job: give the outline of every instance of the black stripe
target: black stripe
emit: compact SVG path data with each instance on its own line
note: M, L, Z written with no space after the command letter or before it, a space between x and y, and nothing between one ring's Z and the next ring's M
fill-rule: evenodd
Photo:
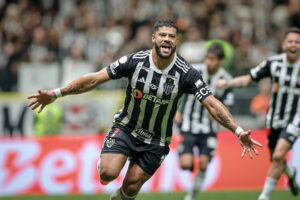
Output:
M283 119L285 111L287 101L288 95L287 93L284 93L282 96L281 104L280 111L279 115L280 119Z
M169 118L167 126L168 126L167 129L166 137L168 137L172 136L173 130L172 131L173 125L173 123L174 117L177 111L177 106L173 106L170 113L170 116L173 116ZM174 100L174 105L177 105L179 100L182 95L178 95Z
M200 106L200 110L199 123L202 123L203 117L204 106L201 104Z
M290 86L291 80L293 69L292 67L288 67L287 70L286 75L285 73L285 78L284 85L286 86ZM289 77L287 80L286 77Z
M160 133L161 131L161 124L163 120L163 118L165 115L167 110L168 104L165 105L161 106L160 106L157 117L155 121L155 123L154 127L155 133ZM170 100L172 96L172 92L168 94L167 94L163 91L162 99L166 100ZM172 84L173 82L174 81L170 78L167 78L165 83L163 84L168 83ZM168 119L172 118L174 117L171 117ZM161 80L160 78L159 81ZM168 127L167 130L169 129ZM174 106L176 106L175 104ZM169 73L170 75L170 72ZM158 84L159 86L159 83Z
M272 98L273 100L271 107L272 109L271 117L270 126L273 127L273 120L276 106L277 98L278 95L277 92L273 92ZM280 77L274 77L274 84L278 84L279 78Z
M295 116L296 114L298 104L300 96L299 98L299 95L294 95L293 97L293 101L291 107L292 108L290 114L290 116L288 122L291 122Z
M192 103L191 110L191 112L189 114L189 119L190 127L189 125L191 131L192 129L192 121L194 110L196 100L194 99Z
M146 103L145 114L142 125L144 127L142 128L148 129L149 127L149 123L151 119L151 116L153 112L153 109L155 105L152 101L147 101ZM155 88L153 87L152 89L150 86L149 94L156 96L159 84L159 81L156 80L160 80L161 76L162 75L155 72L154 73L151 82L151 84L158 86Z
M134 126L138 124L137 123L140 113L141 107L140 109L141 100L143 99L135 98L134 99L134 106L131 117L129 120L129 123ZM141 69L139 72L136 84L136 90L138 90L142 93L145 85L146 84L138 80L144 79L146 81L147 76L148 72L144 69Z

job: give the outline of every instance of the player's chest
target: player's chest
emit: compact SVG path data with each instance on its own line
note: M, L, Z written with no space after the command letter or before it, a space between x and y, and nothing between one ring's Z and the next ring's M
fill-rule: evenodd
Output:
M275 64L273 65L271 65L271 71L272 79L273 83L274 83L281 87L287 87L291 88L300 89L300 64L292 66L277 65Z
M141 98L145 98L148 100L159 98L162 99L174 99L177 94L180 87L180 80L179 82L180 76L181 75L176 73L172 74L160 73L150 68L142 66L139 66L135 71L130 79L129 79L131 87L134 91L136 95L138 93Z

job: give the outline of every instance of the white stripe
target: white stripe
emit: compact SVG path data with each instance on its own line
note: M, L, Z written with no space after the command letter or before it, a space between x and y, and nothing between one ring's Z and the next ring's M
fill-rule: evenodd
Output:
M188 70L190 68L184 61L179 58L178 59L179 63L180 63Z
M182 125L181 129L184 131L189 131L191 127L190 126L190 121L189 117L191 112L192 112L192 104L194 100L194 99L193 95L188 95L187 98L186 103L185 103L182 115L183 122L182 120Z
M143 64L143 62L139 62L137 65L131 80L131 87L134 88L136 87L136 85L139 73L141 68L142 68Z
M176 64L180 66L185 70L187 71L191 68L189 67L185 64L183 64L179 62L177 61L179 60L176 60Z
M187 73L187 70L186 70L182 67L176 62L175 61L176 66L182 70L183 72Z

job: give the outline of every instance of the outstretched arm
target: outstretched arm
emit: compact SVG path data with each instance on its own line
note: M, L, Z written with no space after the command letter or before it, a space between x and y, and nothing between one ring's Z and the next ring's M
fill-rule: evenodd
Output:
M242 157L245 155L246 151L247 150L250 156L250 158L253 158L251 150L252 149L257 155L258 153L256 149L255 146L256 145L261 147L262 145L256 141L251 138L251 132L250 130L246 131L239 127L237 123L232 116L227 108L218 100L212 95L210 95L203 100L202 103L207 109L210 113L212 117L222 125L230 130L238 136L239 140L239 142L243 148Z
M251 77L248 73L248 75L240 76L230 80L222 79L218 80L217 85L218 88L224 90L231 87L245 87L249 85L252 81Z
M86 92L96 88L96 86L109 80L110 80L110 78L107 72L106 68L94 73L90 73L80 77L67 85L61 88L53 90L38 90L38 93L30 96L29 95L28 99L34 99L27 105L33 110L40 106L42 106L41 107L38 112L41 112L44 108L47 105L55 101L58 97L63 96L74 94L78 94Z

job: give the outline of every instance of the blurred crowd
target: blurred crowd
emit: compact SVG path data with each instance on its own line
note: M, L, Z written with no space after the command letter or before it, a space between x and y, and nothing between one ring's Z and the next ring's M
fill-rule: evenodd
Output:
M17 91L18 73L22 63L56 63L61 69L61 79L62 85L79 75L97 70L125 54L152 47L151 40L152 26L157 19L170 18L176 21L180 29L180 44L178 48L179 53L191 63L201 62L204 56L207 42L213 39L221 40L227 44L230 57L226 67L234 76L244 73L267 57L278 53L281 49L281 41L283 34L287 27L292 26L300 27L300 0L294 0L163 0L18 0L0 0L0 91Z

